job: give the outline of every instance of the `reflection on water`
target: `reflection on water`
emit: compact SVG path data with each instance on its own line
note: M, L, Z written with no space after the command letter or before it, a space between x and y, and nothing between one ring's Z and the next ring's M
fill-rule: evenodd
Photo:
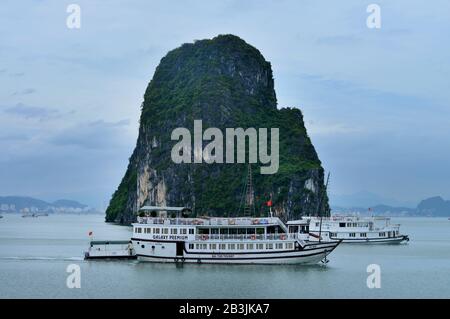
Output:
M392 221L402 223L402 231L410 235L411 241L403 245L341 245L329 256L330 262L326 265L237 265L144 263L135 261L84 261L82 257L89 240L87 233L93 230L95 239L129 239L132 228L103 223L103 216L97 215L88 216L78 215L54 216L26 219L16 215L6 215L0 222L0 297L65 298L295 298L387 298L423 297L450 298L450 278L447 273L450 268L450 221L444 218L399 218ZM70 289L66 288L67 266L74 263L81 266L81 289ZM366 285L368 264L380 264L382 275L380 289L369 289Z

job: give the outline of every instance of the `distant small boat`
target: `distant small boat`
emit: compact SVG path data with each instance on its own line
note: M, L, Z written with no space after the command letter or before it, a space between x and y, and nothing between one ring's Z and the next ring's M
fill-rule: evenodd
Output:
M48 216L48 214L46 213L33 213L31 214L23 214L22 217L35 217Z

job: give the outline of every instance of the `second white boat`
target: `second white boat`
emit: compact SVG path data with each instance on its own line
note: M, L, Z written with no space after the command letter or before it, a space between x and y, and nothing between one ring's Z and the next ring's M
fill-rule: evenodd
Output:
M309 217L309 231L311 241L330 241L341 240L345 243L384 244L396 244L409 241L409 236L400 233L400 224L390 224L390 218L384 217L370 217L348 216L334 216L327 218Z

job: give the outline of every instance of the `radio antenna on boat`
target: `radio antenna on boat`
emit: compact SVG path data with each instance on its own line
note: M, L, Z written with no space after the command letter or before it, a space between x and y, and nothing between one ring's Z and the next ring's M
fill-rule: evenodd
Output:
M321 206L324 196L327 192L328 185L330 176L330 171L327 176L327 178L325 186L323 191L319 199L318 206L318 208L317 213L319 217L320 215L320 219L319 236L319 242L321 242L321 238L322 220L323 216L321 215L320 214L321 210Z
M255 202L253 185L251 164L249 162L247 170L247 177L244 188L242 193L240 206L239 207L239 212L241 208L243 205L243 215L246 216L254 216L256 215L255 208Z

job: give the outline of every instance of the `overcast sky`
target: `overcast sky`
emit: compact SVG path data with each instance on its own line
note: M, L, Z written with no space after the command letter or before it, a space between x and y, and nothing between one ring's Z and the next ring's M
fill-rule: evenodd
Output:
M330 192L333 198L362 191L373 193L389 202L414 205L419 200L436 194L450 199L450 1L421 1L297 1L278 0L194 1L3 1L0 10L0 195L27 195L49 200L61 198L75 199L97 207L105 206L123 176L137 137L139 113L144 91L160 59L170 50L186 42L231 33L239 36L260 50L273 67L279 107L293 106L302 109L308 131L326 170L331 172ZM66 8L71 2L81 5L81 29L66 28ZM367 7L372 2L381 6L381 29L370 29L366 27Z

